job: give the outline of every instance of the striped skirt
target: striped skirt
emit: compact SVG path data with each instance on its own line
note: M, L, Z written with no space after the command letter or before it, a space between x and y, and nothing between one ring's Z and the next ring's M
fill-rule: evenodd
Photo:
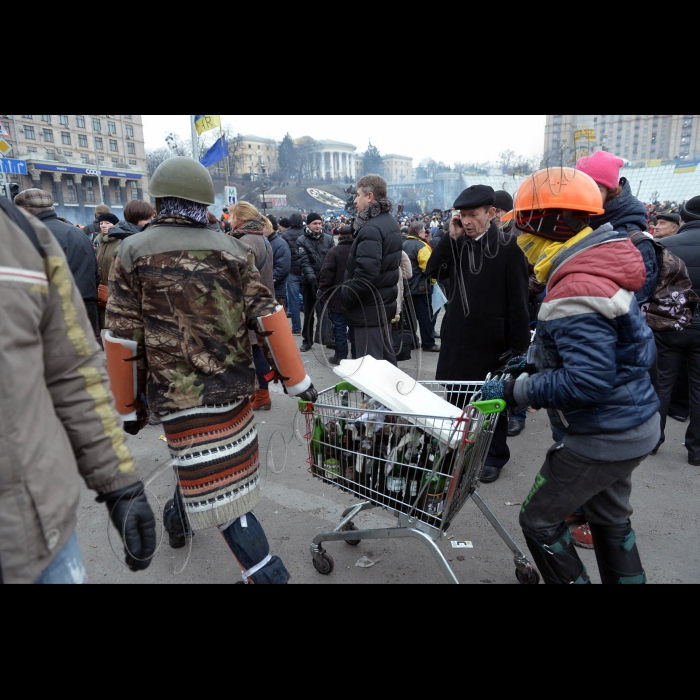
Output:
M259 451L257 431L254 422L254 413L248 398L237 403L199 407L176 412L163 417L162 422L189 522L193 530L212 528L230 522L253 510L259 501Z

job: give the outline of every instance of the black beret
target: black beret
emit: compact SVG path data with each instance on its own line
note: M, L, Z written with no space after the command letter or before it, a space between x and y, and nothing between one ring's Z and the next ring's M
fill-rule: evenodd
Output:
M656 219L663 219L671 222L678 225L680 222L680 215L676 213L658 213L655 215Z
M490 207L495 206L495 194L492 187L483 185L473 185L462 192L455 201L453 207L457 210L469 210L481 207Z
M494 193L495 204L494 206L498 209L508 212L513 209L513 198L507 191L503 190L499 190Z

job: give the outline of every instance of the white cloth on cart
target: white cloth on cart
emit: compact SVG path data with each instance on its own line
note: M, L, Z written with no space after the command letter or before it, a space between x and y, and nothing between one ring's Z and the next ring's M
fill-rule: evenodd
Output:
M450 449L455 449L460 442L461 432L455 432L456 419L462 416L462 410L442 398L401 370L385 360L377 360L369 355L355 360L342 360L339 365L333 368L334 373L371 397L378 401L390 411L404 416L411 422L421 427L429 434L439 440Z

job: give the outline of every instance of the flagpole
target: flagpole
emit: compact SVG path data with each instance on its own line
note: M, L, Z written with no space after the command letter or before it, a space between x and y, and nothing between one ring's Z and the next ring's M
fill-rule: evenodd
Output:
M191 128L192 138L192 146L193 158L199 163L199 155L198 136L195 124L195 115L190 115Z
M219 118L220 122L219 127L220 125L220 134L222 150L222 155L224 151L224 139L222 127L221 122L221 118ZM229 161L227 156L226 158L226 177L227 187L229 187Z

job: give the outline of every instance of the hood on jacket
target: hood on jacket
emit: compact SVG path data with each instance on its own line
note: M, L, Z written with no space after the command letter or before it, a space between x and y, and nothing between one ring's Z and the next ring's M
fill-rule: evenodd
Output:
M594 229L598 228L605 224L611 224L615 230L628 232L632 229L638 229L644 231L648 228L646 207L632 193L630 185L626 178L621 178L622 190L620 195L604 204L605 214L590 217L590 226Z
M97 238L100 244L108 242L110 240L122 240L137 233L140 233L142 229L138 226L125 221L126 220L122 220L110 229L107 234L99 233Z
M614 231L611 224L605 224L560 255L553 264L548 283L548 288L554 287L561 277L579 273L584 275L607 279L621 288L634 292L642 288L646 279L646 270L643 258L636 247L625 232ZM561 268L566 263L566 270Z

